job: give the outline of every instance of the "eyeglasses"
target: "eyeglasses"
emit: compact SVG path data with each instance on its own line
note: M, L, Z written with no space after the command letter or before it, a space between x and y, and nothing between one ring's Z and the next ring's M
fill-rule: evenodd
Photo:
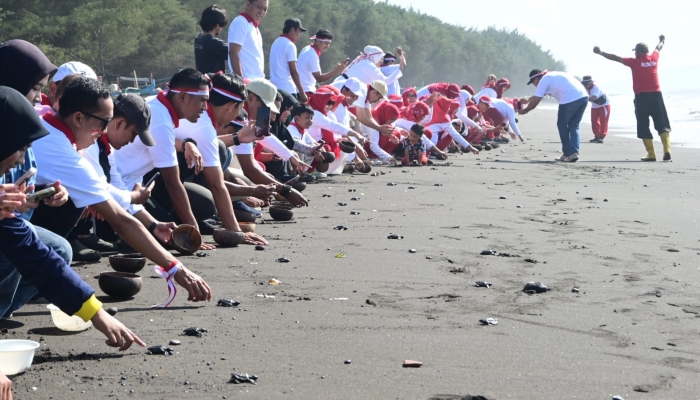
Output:
M102 122L102 126L101 130L104 131L106 130L108 125L112 120L113 118L106 119L92 114L87 112L85 112L83 111L82 113L88 116L96 119Z

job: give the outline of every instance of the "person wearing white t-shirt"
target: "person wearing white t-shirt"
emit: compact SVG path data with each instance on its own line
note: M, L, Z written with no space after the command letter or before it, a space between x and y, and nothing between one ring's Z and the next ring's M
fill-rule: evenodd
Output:
M173 225L155 222L147 229L120 206L110 195L106 182L100 178L94 168L78 152L94 144L113 118L114 105L108 89L101 83L93 79L80 76L69 84L61 97L59 111L56 115L46 114L43 119L44 126L49 132L48 136L34 144L38 165L37 184L52 183L58 176L71 195L71 200L57 211L41 206L37 208L33 217L37 224L65 237L69 234L83 213L85 207L90 207L107 221L123 240L158 266L166 277L171 277L188 291L188 301L211 300L211 290L204 280L184 267L181 262L164 249L148 231L164 242L170 242Z
M209 93L209 81L205 75L191 67L178 71L169 81L169 91L161 92L155 97L147 100L152 113L149 129L155 141L155 146L148 146L138 139L131 145L115 152L119 170L128 187L148 179L158 171L160 175L155 179L156 185L153 190L151 200L145 205L149 212L162 220L175 221L191 225L199 230L198 221L203 221L212 216L215 211L213 201L192 208L185 186L181 180L177 156L177 152L183 152L190 166L197 174L203 169L202 158L195 140L190 139L183 141L180 146L176 147L175 129L179 126L181 118L195 123L205 111ZM214 248L206 243L205 248Z
M241 229L235 216L230 194L226 186L219 153L219 143L217 132L219 128L226 125L239 114L246 95L245 83L233 74L208 74L212 85L207 106L207 111L194 123L187 121L182 121L179 127L175 129L176 145L181 141L191 138L196 141L203 160L203 179L193 173L187 178L204 192L207 197L211 197L215 205L217 214L221 219L224 229L241 233ZM239 142L251 142L255 139L253 126L246 126L231 138ZM248 232L244 234L243 243L252 245L267 244L267 241L257 234ZM187 168L185 157L179 157L180 168Z
M320 56L330 48L334 36L328 29L320 28L315 35L311 37L312 44L303 48L299 54L297 63L297 67L302 85L303 91L306 92L307 96L316 91L317 84L327 81L341 74L349 62L349 58L346 58L343 63L338 63L335 69L324 74L321 69L320 62Z
M245 176L255 184L270 185L275 185L275 192L286 199L295 206L308 206L308 200L300 193L291 187L278 182L263 170L255 159L253 153L253 144L241 144L235 148L236 157ZM275 103L277 95L277 89L270 81L263 79L254 79L249 82L247 86L248 94L245 101L246 110L251 121L255 121L258 115L258 109L261 107L269 107L272 113L279 113L279 109Z
M390 53L386 53L383 60L382 65L380 69L383 74L387 76L391 76L393 74L398 70L403 70L406 64L405 56L401 47L401 45L395 49L396 55ZM391 95L391 94L400 95L402 94L400 85L398 79L388 85L388 94ZM396 63L398 57L399 64Z
M302 26L301 20L295 18L285 20L283 30L283 34L274 41L270 50L270 81L279 89L285 90L293 95L300 101L304 103L308 101L297 68L297 49L295 44L299 39L301 33L308 30Z
M265 16L268 10L268 0L246 0L245 11L243 12L231 22L228 33L229 53L229 69L236 74L248 79L264 78L264 62L263 43L261 33L259 29L259 24Z
M579 127L588 102L588 94L583 86L573 76L567 73L535 69L530 72L530 79L528 83L536 85L536 92L529 100L528 106L518 112L524 115L536 108L544 96L549 95L556 99L559 104L557 126L561 140L563 155L556 161L575 162L579 159L580 136Z
M589 142L594 143L603 143L608 131L608 125L610 114L610 101L607 95L601 90L599 86L595 84L591 76L584 76L581 82L588 92L589 96L588 100L591 104L591 122L594 138Z

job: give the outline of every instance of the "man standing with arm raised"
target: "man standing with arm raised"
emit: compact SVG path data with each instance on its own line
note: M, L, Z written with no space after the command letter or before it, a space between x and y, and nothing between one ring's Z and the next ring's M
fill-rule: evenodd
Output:
M245 11L233 20L229 29L228 37L229 47L229 69L236 74L248 79L264 78L264 58L262 37L258 27L268 10L268 0L246 0Z
M658 76L658 66L659 54L665 42L665 35L659 35L659 42L654 51L650 56L648 45L639 42L634 48L635 58L623 58L613 54L602 52L598 46L594 47L593 52L610 60L619 62L627 66L632 70L633 84L635 95L635 114L637 122L637 137L642 139L648 154L640 160L645 161L656 161L652 134L649 127L649 117L653 118L654 126L661 139L664 150L664 161L671 161L670 146L670 136L671 128L660 88Z

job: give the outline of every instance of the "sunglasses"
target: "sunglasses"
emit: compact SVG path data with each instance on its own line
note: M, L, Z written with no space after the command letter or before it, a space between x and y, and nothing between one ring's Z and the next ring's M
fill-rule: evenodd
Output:
M101 130L104 131L106 130L108 125L112 120L113 118L106 119L87 112L81 112L84 114L92 118L94 118L100 121L101 121Z

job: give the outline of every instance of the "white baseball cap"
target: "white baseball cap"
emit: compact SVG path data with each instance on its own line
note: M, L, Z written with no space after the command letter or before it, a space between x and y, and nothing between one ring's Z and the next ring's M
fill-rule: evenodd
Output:
M76 61L72 61L64 64L59 67L57 71L54 75L52 79L53 82L59 82L67 76L73 74L80 74L89 78L97 79L97 76L93 69L87 65L81 62Z
M362 91L363 86L362 82L360 82L358 78L353 77L346 80L343 86L350 90L352 93L359 96L362 95L363 89Z
M250 81L246 86L248 91L253 93L260 97L265 105L271 109L274 113L280 113L279 108L275 105L275 101L277 94L277 88L268 80L260 78L257 78Z

